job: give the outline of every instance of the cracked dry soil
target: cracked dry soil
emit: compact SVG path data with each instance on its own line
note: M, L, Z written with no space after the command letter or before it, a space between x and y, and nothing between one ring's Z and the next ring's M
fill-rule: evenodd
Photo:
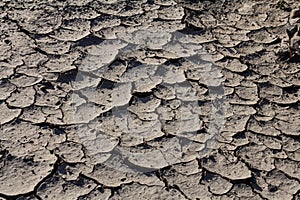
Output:
M0 199L99 200L130 199L185 199L214 200L241 199L300 200L300 118L299 107L300 69L299 54L289 59L287 30L300 22L299 3L295 0L272 0L268 1L248 0L210 0L204 1L182 0L28 0L0 0ZM202 63L196 65L192 58L195 54ZM147 37L154 37L155 42L148 41ZM157 36L148 30L156 30ZM223 101L214 101L214 96Z

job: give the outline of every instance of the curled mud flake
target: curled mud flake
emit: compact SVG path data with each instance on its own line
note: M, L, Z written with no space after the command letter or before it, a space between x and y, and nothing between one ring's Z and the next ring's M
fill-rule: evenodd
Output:
M83 19L88 19L90 20L95 18L99 16L100 14L96 12L94 8L90 6L75 6L69 5L71 6L66 6L63 11L64 13L64 19L74 19L78 18Z
M144 10L140 7L127 6L127 7L123 9L115 15L122 17L128 17L136 15L143 14L144 12Z
M269 83L263 83L265 84L260 84L259 89L260 87L259 94L260 98L269 99L267 100L273 101L280 98L283 94L283 89L280 87L273 85Z
M285 80L287 80L285 76L283 77L281 77L277 75L272 75L267 78L267 79L269 82L270 83L276 86L283 88L288 87L292 87L293 85L293 84L287 81Z
M244 78L244 77L236 73L231 72L233 71L227 70L222 70L222 74L223 74L225 79L224 84L225 86L234 87L239 86ZM219 65L218 62L217 65ZM221 66L223 65L221 64L220 64Z
M244 30L258 30L264 27L258 23L264 20L268 17L267 14L257 14L255 15L242 15L240 20L236 23L236 28L238 28Z
M238 198L248 200L259 200L262 198L259 195L254 192L250 185L249 185L242 183L237 183L239 184L234 184L233 187L227 195L226 198Z
M116 117L114 116L109 116L105 117L99 117L98 121L95 122L97 122L95 127L97 128L94 128L102 132L103 132L109 136L118 137L120 137L122 134L122 130L120 130L119 125L116 120Z
M235 47L235 48L237 51L241 56L246 56L248 54L252 54L256 53L261 52L264 48L262 44L254 43L251 41L244 41L246 42L241 42L240 44Z
M212 65L212 69L210 70L205 71L201 74L201 78L199 79L199 83L207 86L210 91L211 94L218 95L218 94L221 95L223 94L223 90L222 85L225 80L222 73L220 69L214 65Z
M189 101L193 102L198 100L200 98L198 98L196 89L192 88L190 84L185 82L184 83L179 85L179 84L174 87L175 88L176 98L177 98L182 101Z
M2 126L1 128L1 132L5 133L4 134L0 136L2 141L6 141L7 145L7 147L10 151L10 153L16 156L22 156L29 152L33 152L41 148L41 146L45 146L48 141L44 138L42 137L47 137L49 136L51 131L48 129L41 129L37 126L31 124L27 122L14 122ZM33 148L31 149L23 150L25 149L29 147ZM19 143L25 144L24 145L19 145ZM22 149L22 151L17 151L21 149ZM42 140L45 139L45 141ZM26 144L28 145L24 146Z
M119 26L121 23L121 19L114 16L108 15L102 15L92 20L91 26L91 30L92 32L96 32L102 29L112 27Z
M56 160L55 156L51 154L46 150L40 150L31 155L26 155L23 157L16 157L12 155L9 157L5 157L5 165L0 169L0 173L3 175L0 178L1 183L0 188L0 193L7 195L17 195L27 193L34 191L36 185L42 181L42 179L49 175L53 169L52 167Z
M250 69L251 69L258 73L258 74L265 75L269 75L276 71L276 69L280 68L280 66L276 65L276 59L273 59L277 57L274 51L263 51L258 53L254 54L251 54L247 56L246 55L247 61L251 64L252 64Z
M290 18L292 19L299 18L300 16L300 9L296 8L297 9L293 9L290 14Z
M22 59L22 56L32 54L30 53L35 53L35 51L34 49L36 46L34 42L29 36L24 33L20 32L13 32L9 38L9 39L11 42L10 46L11 44L13 55L18 58L15 58L20 60L21 63Z
M250 116L246 115L234 115L228 118L227 119L223 128L221 129L224 131L229 131L233 130L237 132L244 131L246 128L246 126L250 118Z
M111 190L109 189L104 189L104 188L100 186L98 187L97 187L89 193L85 195L83 195L79 197L78 196L78 200L97 200L95 199L108 200L110 198L111 194Z
M245 15L249 14L254 13L254 9L253 6L257 3L253 2L246 2L248 3L243 3L243 4L239 6L237 10L239 14L244 15Z
M60 87L49 82L45 82L45 83L38 84L34 86L35 90L36 90L35 103L36 106L40 106L57 107L62 104L62 99L67 96L67 93L60 88Z
M122 4L123 0L101 0L101 2L100 0L101 4L106 4L106 5L120 3L121 2Z
M275 165L277 169L298 180L300 180L300 167L299 160L297 161L292 160L288 159L276 159L275 161Z
M203 170L199 168L199 165L197 160L193 160L189 162L180 163L173 165L172 168L176 170L179 173L185 175L192 175L200 173Z
M31 106L33 107L24 108L21 117L20 115L20 119L25 120L23 121L28 121L34 124L42 123L46 121L46 114L42 112L42 107L35 106Z
M280 98L274 99L274 102L282 105L283 104L287 105L296 103L298 102L300 98L299 99L300 95L300 90L298 89L291 89L294 87L290 87L290 89L287 89L283 90L283 94Z
M70 163L61 162L58 166L57 164L57 175L62 178L66 181L70 181L70 182L78 180L79 176L80 178L82 174L84 174L92 172L93 168L93 165L90 165L90 163L74 163L70 164Z
M240 43L237 45L233 47L235 47L240 46L238 45L242 43L242 42L246 42L250 41L250 39L247 35L247 33L248 33L250 32L245 30L243 31L239 31L241 30L237 31L236 31L232 34L230 34L230 36L233 40L240 41Z
M283 144L283 150L290 152L294 152L298 150L300 150L300 148L298 144L300 141L299 139L286 136L283 136L283 140L282 138Z
M234 60L227 60L227 61L224 66L227 69L233 72L243 72L247 70L248 69L247 65L243 64L237 59L232 59Z
M22 27L30 32L40 34L47 34L51 32L60 26L62 21L62 17L57 13L42 12L40 11L38 12L30 12L30 15L32 16L26 16L28 17L25 22L21 23L21 25Z
M201 17L200 15L200 19L202 23L207 29L211 29L212 27L216 27L217 23L217 20L213 15L207 13L203 14Z
M82 150L82 145L77 143L71 142L63 142L56 150L55 148L55 153L61 157L61 158L67 162L72 163L78 163L83 161L84 159L84 153Z
M297 150L293 152L287 152L288 158L290 158L290 159L295 161L300 162L300 149Z
M178 39L179 42L184 43L189 43L200 44L205 45L203 44L210 43L216 41L216 39L213 34L209 31L206 31L205 30L197 32L197 34L179 34L180 37ZM176 37L176 32L175 35Z
M126 71L122 76L120 79L121 82L135 82L140 80L149 78L154 76L157 70L158 66L148 65L140 65L138 66L134 66L134 67L127 70Z
M172 32L184 29L185 28L185 24L182 23L181 20L177 20L171 21L167 20L163 21L155 21L154 19L154 21L150 23L150 27L158 30L162 30L168 32Z
M158 85L162 83L162 77L160 76L152 76L154 77L145 78L141 78L141 79L134 82L133 85L133 92L140 92L142 93L147 92L151 92L153 88L154 88Z
M75 76L75 74L71 75L70 73L71 77L69 78L76 77L75 80L71 80L72 89L75 90L81 90L85 88L93 88L97 86L101 81L101 78L98 77L93 75L94 74L85 73L81 72L77 72ZM68 76L67 78L66 76L66 82L67 80Z
M75 107L74 106L67 106L62 108L63 110L64 115L63 120L66 124L73 124L88 123L95 119L96 117L112 108L112 106L106 106L108 105L102 106L98 106L93 103L86 103L88 104L83 104L79 106Z
M38 48L45 52L49 54L60 55L64 54L68 52L69 52L71 46L71 42L63 41L65 42L57 40L48 36L44 36L44 37L37 38L36 41Z
M232 48L237 46L237 45L241 43L241 41L233 39L234 38L230 35L226 35L223 33L218 33L216 34L215 35L215 36L218 42L219 42L221 46L228 48Z
M0 100L4 100L10 96L13 91L15 91L16 87L16 86L5 80L1 80L0 83Z
M233 185L232 183L231 183L227 180L219 176L219 175L212 174L208 176L210 177L206 179L204 177L204 184L208 185L208 190L214 194L219 195L225 194L229 192Z
M89 35L90 33L90 23L88 20L80 19L73 19L69 20L65 20L59 29L55 30L53 34L49 35L55 39L62 41L77 41Z
M2 60L9 59L12 55L11 47L10 45L5 43L4 41L0 41L0 60ZM7 40L5 41L9 41L9 42L11 41Z
M299 183L297 180L287 177L284 173L277 170L274 170L269 173L265 174L266 173L260 173L262 174L255 176L257 177L257 181L258 187L254 188L254 191L258 193L263 197L269 199L293 199L293 195L297 193L298 190L299 192L300 187Z
M204 158L202 162L202 166L210 171L218 174L231 180L239 180L246 179L251 177L251 172L245 164L240 161L238 161L235 157L230 160L227 156L229 155L224 155L219 153L215 153L206 158Z
M0 105L0 125L4 124L11 121L16 118L21 114L21 109L12 109L8 108L6 104L3 101Z
M266 171L270 171L274 169L275 169L274 160L274 156L271 150L263 145L258 145L254 144L254 145L245 146L238 150L238 152L237 152L240 157L253 168L260 170Z
M62 110L57 108L51 107L43 107L42 110L42 112L46 114L47 117L46 122L51 124L55 124L59 125L64 124L62 118L63 120L63 114Z
M88 156L89 156L97 158L103 154L105 158L106 153L107 155L111 155L110 154L109 152L113 150L117 145L118 144L118 140L115 138L113 138L111 139L106 136L102 136L102 139L100 136L96 136L98 137L94 140L87 140L82 143L86 150L87 157ZM97 146L101 146L101 148L97 148ZM102 163L100 162L98 161L98 163ZM104 161L106 161L105 159Z
M178 199L186 200L185 196L175 189L166 190L162 187L156 186L149 187L149 186L142 185L135 183L134 183L130 185L123 185L118 194L112 196L110 199L113 200L131 199L137 197L141 198L142 199L149 199L149 197L153 199L163 199L167 200Z
M234 49L236 48L228 47L230 48L224 47L218 47L218 52L222 55L224 56L220 58L222 59L222 58L226 57L230 57L239 59L242 56Z
M259 24L263 26L268 28L271 27L279 27L288 24L289 20L289 14L286 12L278 12L278 10L273 10L268 12L268 16L266 20L262 21L259 22ZM291 22L293 21L292 19Z
M144 167L142 168L159 169L168 166L169 164L165 158L163 153L160 151L156 149L152 150L142 150L134 152L134 149L127 149L129 150L121 149L123 150L122 154L126 157L127 157L129 162L137 166Z
M112 101L111 97L112 91L109 89L97 89L96 87L94 88L86 88L80 91L80 93L71 94L73 99L70 99L70 106L74 106L77 107L82 105L82 103L79 103L79 102L85 101L98 104L101 105L106 105L108 109L108 107L112 107ZM78 94L82 94L80 95L78 97ZM78 102L78 103L74 104L76 102Z
M119 50L126 46L128 44L123 42L119 40L105 40L105 41L98 45L93 45L88 47L87 50L88 54L82 61L79 69L83 71L87 71L88 72L100 69L106 65L107 65L113 62L118 54L119 54Z
M89 155L94 155L100 153L108 153L114 149L117 145L119 141L117 137L113 137L105 134L100 131L95 130L97 129L92 129L88 127L83 127L85 128L78 128L76 136L78 137L78 141L83 144L84 148L86 149L86 153Z
M146 28L148 29L135 31L134 33L126 33L128 32L118 34L119 37L129 43L133 43L134 44L139 45L139 48L159 49L160 49L169 42L171 41L171 39L172 35L168 32L163 30L157 30L153 28Z
M272 150L281 150L282 148L282 140L272 136L259 135L259 134L249 132L248 134L247 132L247 137L249 137L250 141L260 145L262 144L266 146L268 148ZM278 153L280 153L276 151L276 153L274 153L274 155ZM274 157L276 157L275 155ZM285 156L286 158L286 155Z
M125 115L120 115L120 117L116 118L116 123L118 127L122 132L121 139L121 145L124 146L133 146L137 145L142 144L146 141L149 141L160 137L164 135L164 134L161 129L161 123L154 118L153 120L145 121L144 120L139 118L139 116L136 116L132 114L129 114Z
M103 1L93 1L90 5L90 6L95 8L98 13L101 13L106 14L112 16L116 15L123 10L126 6L127 5L125 1L111 0L105 0Z
M40 198L45 199L59 199L61 198L67 200L71 200L78 199L79 196L85 195L92 191L96 186L96 185L92 180L86 179L82 177L78 177L78 179L73 181L67 181L65 180L61 177L55 174L54 175L54 176L47 178L37 189L37 194Z
M93 73L96 74L101 77L103 77L103 78L113 82L118 82L122 79L120 79L125 72L126 74L127 64L127 63L120 61L114 61L114 62L107 66L103 67L103 69L97 70L97 71Z
M150 96L148 101L144 102L142 101L145 99L141 98L135 98L133 99L131 104L127 109L130 111L135 113L140 112L153 112L160 106L161 102L161 100L152 96Z
M252 115L256 113L256 110L253 108L248 106L238 105L229 105L227 108L226 115L229 116L233 116L237 115L246 116Z
M169 185L174 186L178 186L183 193L190 199L196 199L200 197L204 199L212 199L213 194L208 189L207 185L201 184L200 181L202 174L203 173L199 173L191 175L185 176L187 175L182 175L178 173L169 171L166 171L163 177L168 181ZM196 190L193 188L197 188Z
M244 100L256 101L257 102L259 100L258 95L258 90L257 86L252 87L248 87L238 86L233 89L235 89L235 93L236 93L238 97Z
M36 93L35 89L32 87L27 87L25 88L21 88L14 91L11 95L6 101L8 105L13 107L22 108L28 107L34 103L34 97Z
M132 84L130 83L126 83L124 84L120 84L113 88L111 96L112 100L112 103L114 107L123 106L129 103L130 100L132 95Z
M270 33L265 29L260 29L262 30L258 30L252 31L246 35L248 36L250 40L252 40L257 43L268 44L272 43L277 40L280 39L275 35L273 35Z
M16 69L16 73L21 73L25 74L29 76L39 76L39 70L37 66L41 66L42 65L48 61L48 57L41 53L37 52L29 55L25 55L23 58L24 65L22 66L18 66Z
M172 0L154 0L154 3L158 5L165 6L171 6L177 4L176 1Z
M199 28L200 30L205 29L205 27L202 23L198 15L193 13L194 14L188 14L184 20L188 25L188 26L193 27Z
M266 121L268 122L262 121L258 121L254 119L250 119L247 127L248 129L249 130L254 132L257 133L269 136L277 136L281 134L281 132L277 129L274 126L274 122L272 121Z
M95 165L93 171L90 173L85 175L87 175L87 176L95 179L100 183L108 187L117 187L121 185L122 184L130 183L132 180L128 180L126 176L126 172L123 172L109 167L104 165L98 164L99 165Z
M15 75L11 77L10 82L14 84L15 85L20 88L23 87L27 87L32 86L40 82L43 78L41 76L37 77L33 76L28 76L24 74L15 74Z
M158 18L162 19L163 20L179 20L183 18L184 14L184 9L182 7L178 6L170 6L168 7L162 7L162 8L158 10Z
M18 10L20 11L15 10L10 14L13 20L18 20L19 25L23 27L26 30L32 33L41 34L47 34L59 27L61 24L62 18L54 7L49 6L44 8L40 10Z
M271 121L275 116L275 112L276 106L271 105L267 104L263 104L258 107L258 111L254 117L257 121Z
M226 25L234 27L237 22L240 21L241 17L242 16L238 13L229 12L224 15L226 15L224 19L221 21L224 22Z
M204 50L202 46L201 45L191 44L173 43L169 43L163 48L166 50L177 55L179 57L188 57L203 53L204 53Z
M164 158L165 162L166 162L170 165L171 165L184 162L188 162L195 159L196 157L197 152L203 149L204 145L200 144L191 144L191 142L187 139L179 137L174 137L172 138L168 138L157 141L152 141L148 143L155 150L159 150L162 154ZM152 159L156 160L156 158L149 158Z
M283 133L289 135L295 136L299 136L300 134L300 129L299 124L300 118L299 116L295 116L291 115L288 121L284 121L280 120L275 122L274 125L275 128L279 130Z
M166 86L160 86L160 85L156 87L154 91L154 95L158 98L166 100L171 100L176 98L176 95L175 88Z
M172 65L165 65L161 66L157 69L156 74L161 75L159 76L163 77L163 82L169 84L173 84L183 82L186 80L184 73L184 71L180 66Z
M95 31L93 34L97 37L102 38L100 39L105 39L109 40L113 39L117 39L120 37L118 36L121 32L121 34L125 32L129 32L131 33L138 30L136 27L130 27L132 26L127 27L126 28L125 25L120 25L108 27L103 28L98 31Z
M297 107L288 106L280 107L282 106L277 106L275 112L276 112L276 116L275 118L280 120L282 121L286 121L287 123L290 119L291 121L299 119L299 115L298 110L299 107L295 106Z

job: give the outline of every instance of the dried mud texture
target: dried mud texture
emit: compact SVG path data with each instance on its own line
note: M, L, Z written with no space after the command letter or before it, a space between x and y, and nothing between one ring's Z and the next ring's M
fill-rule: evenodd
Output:
M300 117L299 109L300 81L300 54L296 51L293 58L289 58L288 36L286 30L300 23L300 4L295 0L272 0L268 1L246 0L226 0L204 1L180 0L97 0L64 1L36 0L2 0L0 6L0 199L46 199L53 200L68 199L72 200L105 199L147 199L210 200L239 199L300 200ZM299 44L293 39L293 45Z

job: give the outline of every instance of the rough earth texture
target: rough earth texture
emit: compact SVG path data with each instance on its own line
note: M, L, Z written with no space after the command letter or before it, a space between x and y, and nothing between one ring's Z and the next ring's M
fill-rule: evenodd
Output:
M297 51L290 59L287 30L300 22L299 5L296 0L211 0L203 1L181 0L59 0L1 0L0 8L0 199L48 199L52 200L119 199L193 199L206 200L241 199L300 200L300 114L299 110L300 80L300 59Z

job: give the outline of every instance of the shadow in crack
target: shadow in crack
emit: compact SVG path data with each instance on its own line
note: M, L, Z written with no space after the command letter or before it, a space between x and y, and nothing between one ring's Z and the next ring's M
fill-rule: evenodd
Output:
M93 45L98 45L104 41L104 40L91 34L87 36L78 41L76 45L79 46L85 47Z
M63 83L68 83L78 81L79 78L80 80L80 77L78 77L78 70L76 69L72 70L71 70L67 72L60 74L58 80L56 81Z

